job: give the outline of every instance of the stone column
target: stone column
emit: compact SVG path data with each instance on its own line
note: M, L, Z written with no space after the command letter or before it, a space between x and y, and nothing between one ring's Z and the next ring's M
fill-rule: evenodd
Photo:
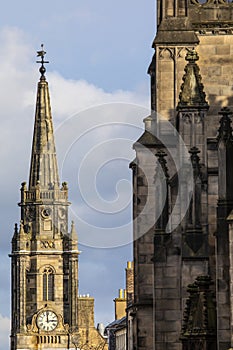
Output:
M26 330L26 258L24 257L19 257L17 266L18 272L17 270L18 277L17 292L18 296L19 314L19 321L18 326L21 332Z
M71 329L77 327L78 321L78 317L77 313L78 305L77 306L78 298L78 257L74 255L70 258L70 273L69 277L70 285L69 291L70 295L70 325Z

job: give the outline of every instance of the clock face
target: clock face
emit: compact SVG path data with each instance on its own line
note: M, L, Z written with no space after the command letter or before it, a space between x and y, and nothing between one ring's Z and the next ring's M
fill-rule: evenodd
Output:
M48 332L48 331L52 331L57 327L58 323L58 318L56 314L52 311L47 310L40 313L37 318L37 326L42 330Z
M51 214L51 209L49 208L46 208L42 209L41 215L45 218L48 218Z

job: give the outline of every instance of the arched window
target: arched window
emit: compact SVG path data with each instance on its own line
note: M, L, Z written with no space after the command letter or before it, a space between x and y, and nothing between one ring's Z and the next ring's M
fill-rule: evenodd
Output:
M54 299L54 275L53 271L50 267L46 267L43 272L43 300L46 301L53 301Z

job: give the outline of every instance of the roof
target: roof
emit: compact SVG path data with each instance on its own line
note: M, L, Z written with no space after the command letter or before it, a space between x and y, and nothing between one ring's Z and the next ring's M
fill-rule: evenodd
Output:
M146 146L158 146L162 147L163 145L163 144L156 136L149 132L150 131L145 130L145 131L136 142L134 145L139 144Z
M116 320L115 320L108 325L107 324L106 329L110 329L114 330L126 327L126 316L123 317L123 318Z

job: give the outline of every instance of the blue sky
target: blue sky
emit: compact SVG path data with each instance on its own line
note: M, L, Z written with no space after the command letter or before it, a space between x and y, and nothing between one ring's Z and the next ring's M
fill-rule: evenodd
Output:
M112 299L117 296L118 288L123 288L126 262L132 258L132 247L128 243L131 239L131 173L127 166L134 156L132 145L142 131L142 120L148 114L149 100L149 78L146 73L153 53L151 45L155 32L155 1L129 0L119 0L115 2L104 0L94 2L89 0L47 1L42 0L38 3L30 1L15 2L11 1L5 2L1 9L0 18L0 56L1 60L0 73L1 89L0 98L1 114L0 161L2 165L0 170L1 192L0 210L1 214L0 257L0 341L7 349L9 328L10 306L10 260L8 256L14 223L19 221L19 191L21 182L28 179L29 164L35 103L36 86L39 76L36 60L36 51L40 49L40 43L44 43L50 63L47 68L47 79L49 83L61 179L69 182L71 206L70 216L75 221L81 244L80 269L80 294L90 294L95 297L96 313L95 321L107 323L114 319ZM96 186L91 190L90 184L92 180Z
M26 34L28 41L36 48L43 40L51 58L50 69L59 71L65 78L76 79L84 79L109 91L120 89L134 89L145 83L145 75L152 53L151 45L155 31L155 1L150 0L145 3L141 0L114 1L100 0L95 2L91 0L47 1L43 0L36 4L30 1L25 1L18 2L9 1L5 3L0 15L2 27L8 26L22 29Z

